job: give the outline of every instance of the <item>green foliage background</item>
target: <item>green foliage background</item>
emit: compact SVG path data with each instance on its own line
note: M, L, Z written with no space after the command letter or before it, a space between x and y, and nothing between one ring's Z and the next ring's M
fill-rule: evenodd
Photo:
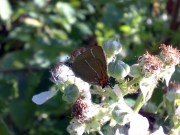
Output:
M180 41L180 32L178 18L179 16L175 14L178 9L178 2L175 0L173 4L165 0L154 1L146 0L137 1L131 0L100 0L96 1L90 0L70 0L66 1L54 0L10 0L4 5L4 10L0 10L1 14L0 27L0 135L8 135L12 134L17 135L63 135L68 134L66 128L71 118L70 110L71 106L62 101L60 92L45 104L40 106L35 105L31 100L33 95L50 89L54 85L49 79L50 75L49 70L51 66L55 63L57 59L65 60L72 50L82 46L87 47L96 44L102 45L104 41L114 38L114 36L118 36L123 47L122 56L125 62L131 65L137 62L138 57L148 50L151 54L156 54L161 43L171 44L175 47L179 45ZM178 77L179 73L177 68L177 74L173 76L173 80L180 81ZM153 97L154 101L158 103L157 99L161 100L162 98ZM7 18L3 18L3 15L7 15ZM162 95L157 93L158 97Z

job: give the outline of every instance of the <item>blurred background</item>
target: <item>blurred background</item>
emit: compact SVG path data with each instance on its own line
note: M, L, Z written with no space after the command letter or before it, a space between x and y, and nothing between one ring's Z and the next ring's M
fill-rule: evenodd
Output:
M32 101L32 96L43 91L46 91L52 88L54 84L49 79L50 75L49 70L58 59L62 61L66 60L71 51L79 47L88 47L96 44L101 45L106 41L118 36L123 48L122 55L124 61L130 65L136 63L139 56L143 55L147 50L152 54L158 54L158 48L161 43L170 44L179 49L180 41L180 0L143 0L139 1L129 0L67 0L62 1L58 0L0 0L0 135L63 135L68 134L66 128L71 119L71 115L70 111L71 105L68 105L62 100L60 92L46 103L40 106L35 105ZM178 68L173 76L173 80L180 81ZM159 95L156 91L155 95Z

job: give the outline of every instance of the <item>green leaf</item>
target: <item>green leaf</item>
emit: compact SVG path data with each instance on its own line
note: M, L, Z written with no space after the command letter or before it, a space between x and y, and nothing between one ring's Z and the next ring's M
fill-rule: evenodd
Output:
M2 119L1 117L0 122L0 134L3 135L11 135L11 132L10 134L9 130L7 126Z
M156 80L156 78L152 77L148 77L150 78L145 78L141 79L140 84L139 82L140 88L140 89L143 95L143 99L144 103L148 101L151 97L155 87L157 83Z

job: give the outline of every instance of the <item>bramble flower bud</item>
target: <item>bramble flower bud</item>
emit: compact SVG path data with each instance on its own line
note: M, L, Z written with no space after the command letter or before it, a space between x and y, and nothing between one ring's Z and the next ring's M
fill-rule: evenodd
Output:
M90 86L87 82L85 82L79 78L77 76L75 79L75 83L79 90L79 94L80 92L82 97L83 96L85 98L90 100L91 99Z
M111 109L104 108L98 105L92 104L93 103L89 100L87 100L82 97L81 97L76 100L77 101L73 104L72 109L72 115L73 119L77 121L77 122L81 124L85 124L86 125L85 132L89 132L100 131L102 125L108 121L110 120L110 114L107 113L109 113Z
M123 78L129 74L130 70L130 69L129 65L125 64L124 62L119 60L115 60L115 62L110 62L108 66L108 71L109 75L117 79L118 80Z
M51 75L52 75L50 79L52 81L55 83L64 83L69 80L74 78L75 77L74 74L71 69L62 63L57 63L50 71Z
M145 77L149 77L153 75L156 76L158 76L163 66L163 64L158 57L151 55L147 52L145 53L147 54L142 55L144 56L139 57L138 61L141 71L145 76Z
M159 48L161 49L160 56L162 60L166 65L170 65L170 66L179 64L180 62L180 50L176 50L178 49L172 47L171 45L167 45L167 47L165 44L161 44L161 46Z
M93 112L95 110L92 110L92 104L90 100L86 100L80 97L81 98L78 98L75 102L72 107L72 117L76 119L79 123L83 123L93 117L91 116L94 115Z
M129 75L132 77L136 78L142 76L141 70L139 65L137 64L135 64L130 67L130 71Z
M103 48L105 52L107 57L109 58L119 53L122 49L122 47L119 41L113 40L115 41L107 41L103 44Z
M73 84L70 85L69 85L65 88L62 98L63 100L69 103L73 103L77 100L80 95L79 91L77 86Z

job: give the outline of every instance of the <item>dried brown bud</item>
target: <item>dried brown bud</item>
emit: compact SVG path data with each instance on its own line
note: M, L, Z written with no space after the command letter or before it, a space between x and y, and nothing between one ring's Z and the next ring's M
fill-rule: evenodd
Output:
M161 44L159 48L161 49L160 55L163 61L166 65L170 65L170 66L179 64L180 62L180 51L175 48L174 49L171 45L167 45L167 47L165 44Z
M73 104L72 109L72 116L77 119L78 122L83 123L87 120L88 120L88 115L87 117L89 110L89 105L87 101L82 98L78 98L80 99L77 99L75 103Z
M158 76L158 75L160 72L163 65L163 64L158 57L151 55L147 52L145 53L147 54L142 55L144 56L139 57L138 62L140 66L142 73L147 77L153 75Z

